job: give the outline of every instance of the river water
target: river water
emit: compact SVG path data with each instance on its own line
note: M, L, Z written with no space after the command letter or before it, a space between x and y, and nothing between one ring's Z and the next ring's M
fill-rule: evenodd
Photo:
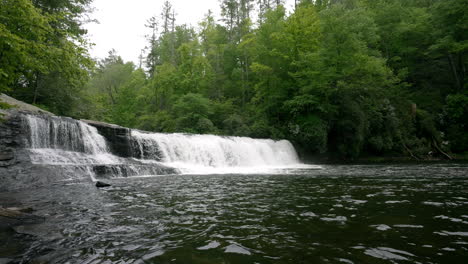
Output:
M0 199L11 205L19 204L36 209L34 213L45 217L47 221L38 225L17 227L17 231L26 234L15 234L10 231L0 231L0 259L12 259L14 263L160 263L467 263L468 257L468 165L440 164L436 165L325 165L319 168L293 169L270 175L176 175L111 179L111 188L98 189L91 183L62 183L38 189L0 194Z

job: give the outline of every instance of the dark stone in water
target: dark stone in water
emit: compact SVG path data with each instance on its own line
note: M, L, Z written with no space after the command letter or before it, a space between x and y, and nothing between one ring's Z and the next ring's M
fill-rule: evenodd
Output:
M112 185L99 181L96 182L96 187L100 188L109 187Z
M16 226L23 225L35 224L44 222L46 218L28 213L33 210L30 208L0 208L0 229L3 229Z

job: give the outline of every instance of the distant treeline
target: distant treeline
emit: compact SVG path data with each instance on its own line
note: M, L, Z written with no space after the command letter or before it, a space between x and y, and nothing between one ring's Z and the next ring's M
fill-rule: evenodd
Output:
M432 155L449 158L450 153L462 153L468 151L468 87L466 78L467 64L468 0L333 0L297 1L293 12L288 14L281 0L220 0L222 19L216 22L210 10L196 28L178 24L171 2L166 1L156 16L148 19L148 48L143 51L139 65L124 62L113 50L104 60L93 62L89 57L82 22L92 0L2 0L0 6L0 90L27 102L31 102L57 114L103 121L151 131L200 133L290 139L303 153L331 155L339 158L352 159L365 155L411 156L416 159Z

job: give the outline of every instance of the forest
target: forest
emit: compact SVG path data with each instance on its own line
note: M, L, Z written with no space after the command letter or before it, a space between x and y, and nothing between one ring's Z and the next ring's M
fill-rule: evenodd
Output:
M400 156L414 159L468 157L468 86L466 77L467 65L468 0L297 0L293 11L287 11L282 0L220 0L221 19L217 20L209 9L196 27L177 23L176 11L169 0L143 26L148 27L147 49L142 50L139 63L125 62L114 50L110 51L107 58L96 61L89 55L90 44L84 28L92 0L0 0L0 92L60 115L96 120L149 131L194 133L241 136L290 140L304 157L320 156L348 160L371 156L393 157Z

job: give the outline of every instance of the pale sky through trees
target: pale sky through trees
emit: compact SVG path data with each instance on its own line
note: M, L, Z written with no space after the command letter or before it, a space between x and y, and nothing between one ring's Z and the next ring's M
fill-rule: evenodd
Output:
M160 16L161 10L164 0L94 0L92 4L94 11L89 17L98 20L100 24L92 23L86 25L90 42L95 44L90 51L92 57L101 59L106 57L109 50L115 49L120 56L126 61L132 61L137 64L141 49L148 45L145 36L150 31L144 26L149 18L155 15ZM219 0L172 0L171 2L176 12L176 24L181 24L186 23L196 27L210 8L218 21L220 14ZM286 0L286 6L288 10L291 10L295 0Z

